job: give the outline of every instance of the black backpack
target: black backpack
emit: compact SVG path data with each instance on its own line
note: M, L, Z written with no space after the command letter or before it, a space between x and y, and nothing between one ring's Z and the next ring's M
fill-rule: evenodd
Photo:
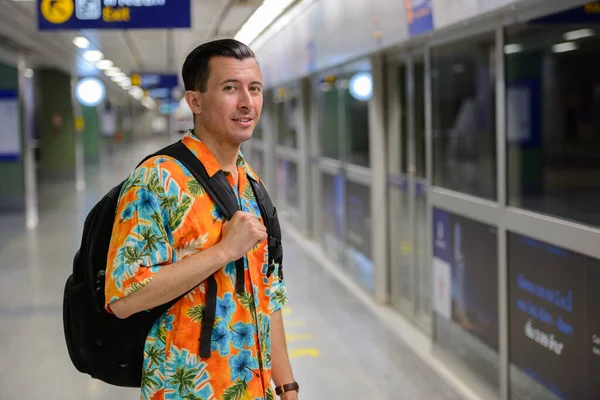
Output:
M124 181L107 193L88 214L84 224L81 246L74 258L72 275L66 281L63 303L63 325L66 342L70 358L77 370L110 384L127 387L141 387L141 381L145 340L155 321L187 293L151 311L142 311L122 320L105 310L104 286L108 252L119 197ZM215 202L224 216L229 220L238 209L238 204L234 193L223 172L218 170L210 179L202 163L179 141L145 158L164 155L177 159L189 170ZM273 273L276 264L280 265L279 279L283 280L281 233L276 210L263 184L248 177L255 195L268 232L269 276ZM209 359L211 335L215 317L217 286L216 281L212 275L205 281L207 286L206 311L202 323L202 336L200 340L200 357ZM236 292L243 293L245 289L243 259L236 260Z

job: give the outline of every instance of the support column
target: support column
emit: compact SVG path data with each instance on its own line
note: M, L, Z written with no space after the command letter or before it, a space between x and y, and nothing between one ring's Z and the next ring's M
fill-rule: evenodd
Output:
M50 179L74 179L76 172L76 140L70 76L60 71L53 69L42 69L37 72L38 107L37 124L39 131L39 139L41 155L40 164L40 173L43 178Z
M389 220L387 214L387 177L385 115L385 92L384 87L385 75L384 60L381 54L371 56L373 87L373 95L369 104L369 123L370 155L372 175L371 194L371 204L373 247L373 260L375 271L375 301L382 303L386 302L389 296L388 285L389 278L387 233Z

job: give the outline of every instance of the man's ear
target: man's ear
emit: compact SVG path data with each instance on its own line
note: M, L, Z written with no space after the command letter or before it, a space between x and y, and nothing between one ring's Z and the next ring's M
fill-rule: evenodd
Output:
M198 92L192 91L187 91L186 90L185 95L186 102L190 108L191 111L196 115L201 113L202 109L201 100Z

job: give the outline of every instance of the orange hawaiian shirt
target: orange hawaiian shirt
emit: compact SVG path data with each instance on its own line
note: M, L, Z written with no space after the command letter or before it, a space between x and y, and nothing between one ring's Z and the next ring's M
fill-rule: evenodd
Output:
M204 282L190 292L157 320L146 339L141 394L142 399L228 400L239 399L259 400L274 399L271 381L270 315L284 305L287 300L285 285L279 278L278 264L272 274L268 274L268 246L266 241L251 250L244 259L246 290L242 296L235 292L236 274L235 262L225 265L214 274L218 286L215 322L212 333L211 358L201 358L199 341L206 300L206 286ZM108 311L111 303L138 290L148 283L162 266L171 264L216 244L220 239L224 218L219 209L189 171L175 159L163 155L151 158L135 169L125 182L120 196L109 250L105 292ZM239 182L235 183L231 175L226 176L235 191L241 210L260 216L260 211L248 178L258 178L239 153L237 163ZM204 144L190 130L181 141L202 161L210 177L222 168Z

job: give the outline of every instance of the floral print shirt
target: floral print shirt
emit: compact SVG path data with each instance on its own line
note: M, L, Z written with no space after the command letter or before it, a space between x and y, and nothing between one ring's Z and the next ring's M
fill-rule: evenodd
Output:
M199 341L206 300L206 286L203 282L180 300L156 321L146 340L142 378L141 398L145 400L169 399L205 400L275 399L271 384L270 315L284 305L287 299L284 282L279 279L279 266L268 276L268 246L266 241L251 250L244 259L246 290L242 296L235 292L236 271L235 262L228 263L214 274L217 283L216 316L212 334L210 358L201 358ZM105 291L108 311L111 303L138 290L148 283L162 266L171 264L216 244L220 239L224 218L218 208L198 182L182 164L172 158L160 156L150 158L132 172L125 182L121 191L109 250ZM242 210L260 217L260 211L248 179L256 176L240 152L237 162L239 177L238 183L234 182L230 173L226 175L235 192ZM190 130L181 141L201 160L210 177L222 168L204 144Z

